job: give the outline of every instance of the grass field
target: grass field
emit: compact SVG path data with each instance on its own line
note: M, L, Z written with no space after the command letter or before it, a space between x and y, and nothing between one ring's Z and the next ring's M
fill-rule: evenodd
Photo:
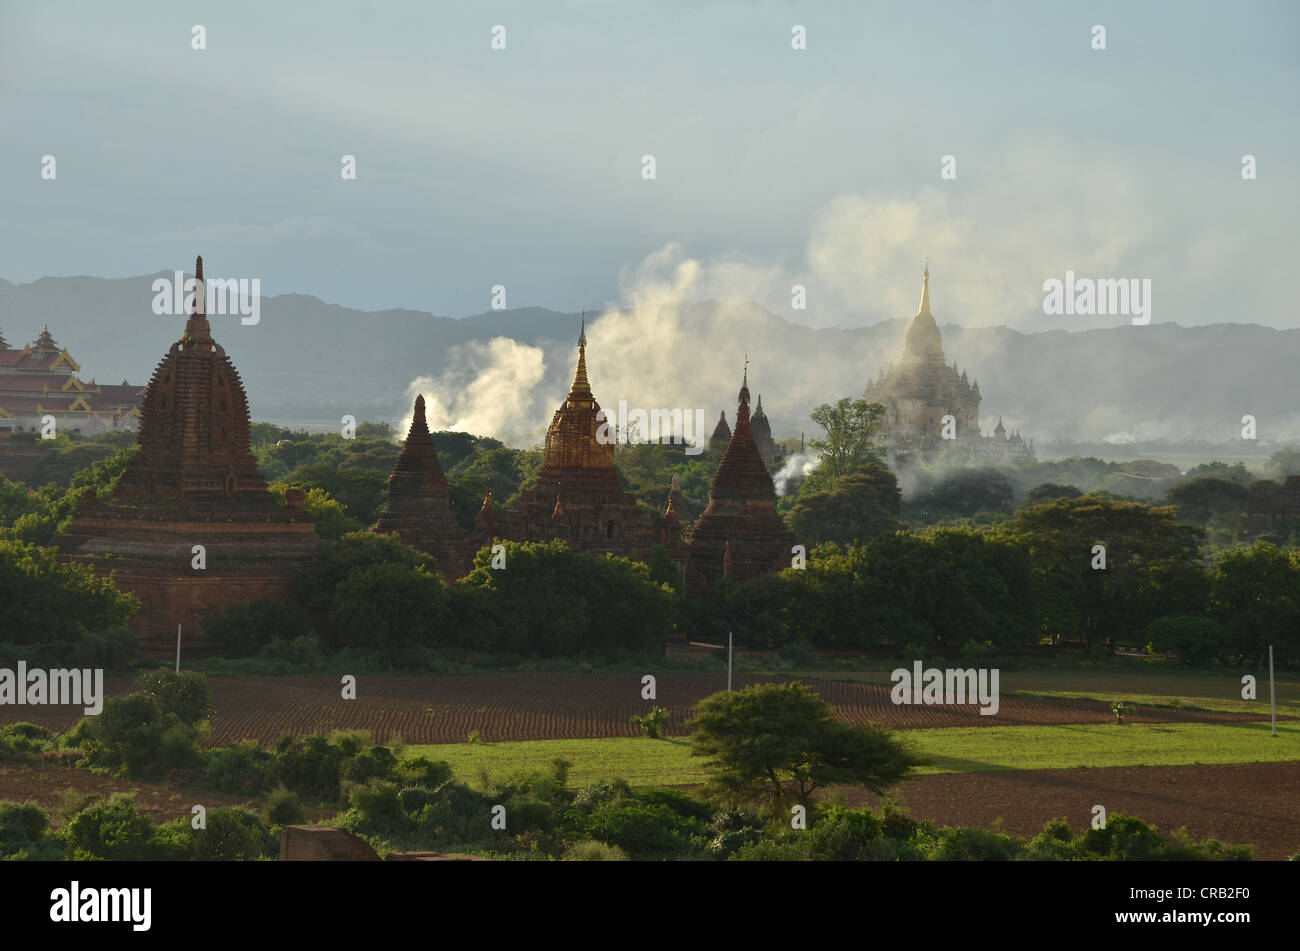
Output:
M1216 673L1171 673L1166 670L1138 668L1130 671L1097 669L1071 670L1001 670L1000 675L1000 693L1050 698L1089 699L1101 701L1128 700L1144 705L1267 715L1269 708L1268 684L1266 675L1256 682L1257 700L1241 700L1241 676ZM1300 681L1289 674L1275 683L1278 716L1300 716ZM891 684L887 671L865 671L860 673L799 671L799 675L867 683Z
M1279 737L1272 738L1268 723L1214 724L1125 724L958 728L907 731L904 737L915 750L933 761L918 772L925 774L1121 766L1155 766L1290 761L1300 760L1300 725L1290 721L1279 724ZM549 771L555 758L571 761L570 784L578 787L602 778L621 777L633 785L692 785L706 781L701 759L689 756L690 744L686 739L611 738L407 746L405 753L448 762L459 779L480 786L482 770L495 782L518 772Z

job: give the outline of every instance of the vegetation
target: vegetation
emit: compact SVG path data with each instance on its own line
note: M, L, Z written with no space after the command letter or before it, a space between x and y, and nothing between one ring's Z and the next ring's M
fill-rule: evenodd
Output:
M831 706L798 682L786 685L764 684L739 691L715 694L699 702L697 716L689 723L696 756L708 757L709 791L724 805L737 806L763 802L774 815L786 814L792 804L810 805L813 791L831 784L856 784L878 793L909 776L921 761L888 732L871 726L852 726L833 719Z

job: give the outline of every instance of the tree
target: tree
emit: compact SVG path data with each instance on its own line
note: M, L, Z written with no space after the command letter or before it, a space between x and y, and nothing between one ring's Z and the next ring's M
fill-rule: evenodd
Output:
M899 528L897 517L901 503L901 494L897 479L891 471L875 462L865 465L837 480L829 490L802 493L788 515L789 523L802 543L810 547L827 541L845 545L868 540Z
M1231 543L1244 539L1246 528L1246 515L1251 496L1250 488L1238 481L1212 477L1199 477L1172 487L1166 491L1166 500L1177 507L1178 515L1181 520L1205 529L1213 522L1231 528L1225 541Z
M1199 564L1199 529L1177 522L1173 506L1159 507L1090 495L1074 499L1062 499L1019 510L1001 530L1021 538L1028 546L1037 579L1045 626L1053 633L1076 632L1090 648L1101 639L1113 646L1119 638L1136 642L1147 622L1166 615L1193 614L1203 609L1204 576ZM1105 568L1101 566L1097 544L1104 548Z
M1271 455L1265 467L1265 473L1272 479L1282 482L1289 476L1300 475L1300 448L1281 449Z
M1273 644L1280 663L1300 661L1300 548L1282 549L1271 543L1259 541L1250 547L1233 549L1225 553L1210 574L1209 613L1232 631L1234 649L1239 655L1259 661L1266 657L1268 644Z
M336 587L331 612L334 640L341 646L384 650L412 646L433 646L445 613L444 585L439 577L423 567L388 563L356 568Z
M910 775L921 760L888 732L872 726L854 726L834 721L830 704L798 682L789 684L761 684L740 691L715 694L699 702L697 716L689 722L694 756L709 757L710 788L715 795L733 805L764 800L775 815L785 815L790 804L808 804L812 792L829 784L856 784L879 793Z
M1082 490L1072 485L1064 485L1050 482L1046 482L1032 488L1027 494L1022 505L1026 507L1043 503L1059 498L1078 498L1083 494Z
M1231 645L1232 637L1228 629L1214 619L1200 616L1176 616L1157 619L1146 627L1147 653L1176 653L1182 660L1192 663L1201 663L1218 656Z
M809 445L823 455L821 466L827 467L828 474L838 479L869 462L884 463L885 447L876 443L876 437L880 431L880 419L886 409L882 404L850 399L846 397L833 404L821 404L812 413L810 418L826 431L826 439L810 441Z
M1015 493L1006 474L994 468L959 469L944 473L940 480L912 504L970 516L982 511L1000 512L1009 508Z

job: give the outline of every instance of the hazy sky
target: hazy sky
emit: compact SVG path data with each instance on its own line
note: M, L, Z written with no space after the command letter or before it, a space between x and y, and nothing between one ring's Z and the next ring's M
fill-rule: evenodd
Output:
M47 275L127 276L186 267L202 252L211 276L260 277L264 295L298 291L361 309L408 307L456 317L488 309L492 285L505 285L508 305L574 310L627 303L645 283L669 284L696 298L755 299L780 316L818 326L854 326L915 312L922 261L928 254L939 322L1079 330L1126 321L1043 315L1043 281L1071 270L1082 276L1152 280L1153 322L1300 324L1294 280L1300 188L1296 111L1300 4L1282 3L746 3L594 2L456 3L5 3L0 8L0 277L23 282ZM790 284L808 286L808 310L791 311ZM357 180L341 179L342 155L356 155ZM42 155L56 156L57 179L41 179ZM192 25L205 26L207 50L191 49ZM956 157L956 180L940 179L942 156ZM642 155L655 155L657 179L642 180ZM1242 180L1244 154L1256 156L1258 179ZM806 27L807 50L791 49L793 25ZM495 24L506 27L506 50L490 49ZM1093 25L1106 27L1106 50L1092 50Z

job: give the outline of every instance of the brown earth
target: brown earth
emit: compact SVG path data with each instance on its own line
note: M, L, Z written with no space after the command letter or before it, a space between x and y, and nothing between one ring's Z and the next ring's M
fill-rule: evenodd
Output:
M13 763L0 766L0 801L37 803L51 818L54 825L61 825L57 811L67 789L81 796L97 794L106 798L116 792L135 793L138 808L158 823L180 818L190 818L192 805L200 804L209 809L219 806L240 805L259 810L259 800L195 789L187 790L168 786L140 783L65 766L29 763Z
M1076 835L1088 829L1094 804L1104 805L1108 815L1133 815L1156 826L1163 836L1184 825L1195 840L1210 837L1232 844L1254 844L1257 860L1284 860L1300 851L1300 762L1243 764L1064 769L931 775L908 781L894 791L912 818L928 818L940 824L987 828L1000 817L1002 831L1019 836L1034 836L1050 818L1064 817ZM878 804L880 798L860 790L839 790L849 805Z
M641 734L629 717L646 712L651 703L641 698L641 676L630 674L517 673L448 677L359 675L356 700L342 700L339 678L329 676L261 677L211 676L215 710L211 742L221 744L248 737L268 744L284 733L306 734L345 729L367 729L379 743L398 733L408 743L462 742L476 729L484 741L615 737ZM840 718L853 723L871 722L896 729L1006 725L1106 723L1114 718L1104 702L1003 696L997 715L983 716L976 705L893 705L888 685L810 679L804 681L835 707ZM666 673L657 675L657 704L670 710L670 734L678 734L699 700L726 687L725 677L716 674ZM73 706L0 706L0 724L24 719L64 731L83 714ZM1237 722L1267 719L1257 715L1145 707L1129 718L1134 722ZM736 688L764 682L788 682L791 678L763 675L736 676ZM128 692L131 681L124 678L105 681L107 696Z

